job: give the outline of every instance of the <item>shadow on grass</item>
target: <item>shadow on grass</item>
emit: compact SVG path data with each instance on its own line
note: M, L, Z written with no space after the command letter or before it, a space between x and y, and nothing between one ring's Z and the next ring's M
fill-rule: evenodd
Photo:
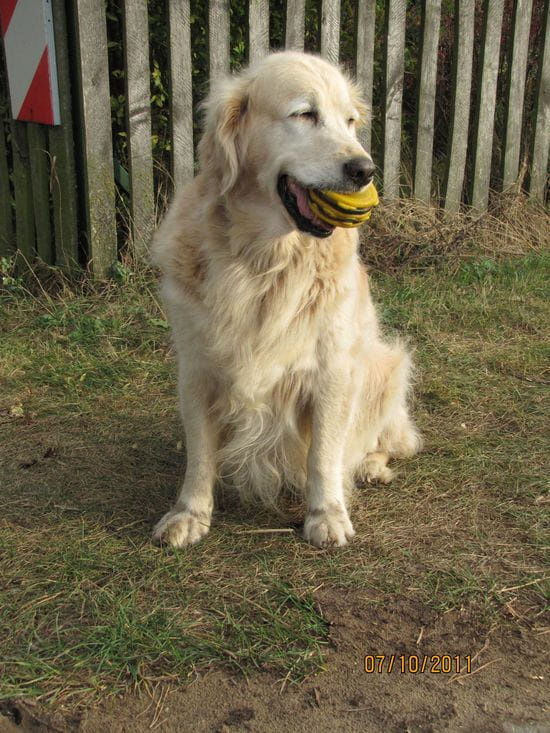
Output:
M185 472L186 459L182 428L176 416L160 420L131 413L114 415L74 416L13 419L3 426L3 454L0 460L0 473L5 475L3 503L5 519L25 527L42 522L46 511L55 510L66 515L77 514L133 537L139 535L148 540L153 525L172 505ZM216 487L216 518L228 524L256 526L284 527L299 526L293 513L291 525L280 517L260 510L244 509L232 491Z

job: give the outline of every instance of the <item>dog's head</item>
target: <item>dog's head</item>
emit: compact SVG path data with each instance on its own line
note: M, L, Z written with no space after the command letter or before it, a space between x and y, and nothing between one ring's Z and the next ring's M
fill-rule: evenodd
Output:
M286 224L319 237L329 236L334 228L315 217L308 204L308 188L344 192L358 191L372 180L374 169L372 159L357 140L356 131L367 112L355 85L335 67L319 57L295 52L282 52L268 56L238 76L221 80L214 84L204 106L206 110L205 129L199 148L201 168L209 170L214 180L219 181L220 193L232 192L235 196L252 194L270 200L272 212L285 220Z

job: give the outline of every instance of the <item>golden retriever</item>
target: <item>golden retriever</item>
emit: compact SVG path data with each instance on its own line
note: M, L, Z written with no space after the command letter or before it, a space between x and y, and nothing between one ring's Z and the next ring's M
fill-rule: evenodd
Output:
M308 188L347 192L361 189L372 179L374 164L356 138L356 129L367 111L355 86L338 69L319 57L295 52L273 53L238 75L215 82L205 103L205 128L199 147L200 172L178 193L154 240L153 256L163 273L161 291L171 325L179 366L179 400L186 438L187 460L185 477L174 506L154 528L154 541L179 547L196 542L210 530L215 482L225 480L237 488L242 500L275 507L283 486L305 493L304 538L317 547L344 545L355 533L348 514L351 490L356 479L390 481L389 457L414 455L420 439L407 410L410 360L403 346L382 341L364 266L359 261L357 229L330 228L310 211L306 193Z

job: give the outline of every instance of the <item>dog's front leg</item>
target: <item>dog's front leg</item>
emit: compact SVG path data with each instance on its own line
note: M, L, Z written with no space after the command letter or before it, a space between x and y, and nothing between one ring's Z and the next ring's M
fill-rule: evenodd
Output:
M215 460L216 441L214 428L209 410L207 386L204 379L198 376L191 376L180 373L179 386L179 398L186 439L187 464L184 481L174 506L157 524L153 533L153 541L159 544L168 544L174 547L180 547L197 542L209 531L213 505L213 491L216 473Z
M318 547L345 545L355 533L346 508L345 481L349 478L344 475L344 450L357 399L352 390L352 379L349 369L342 368L325 375L314 399L312 421L312 438L308 458L307 497L307 508L304 526L304 538Z

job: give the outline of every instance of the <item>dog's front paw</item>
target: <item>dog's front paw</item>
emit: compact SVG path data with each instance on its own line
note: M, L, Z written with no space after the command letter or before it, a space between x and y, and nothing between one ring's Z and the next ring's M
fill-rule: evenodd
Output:
M169 545L173 547L178 548L198 542L202 537L208 533L210 526L210 515L205 512L197 512L187 509L182 510L173 510L169 512L158 522L153 531L153 542L158 545Z
M306 516L303 533L305 539L314 545L321 548L333 546L344 546L355 534L352 524L345 508L339 505L331 505L325 509L316 509L309 512Z

